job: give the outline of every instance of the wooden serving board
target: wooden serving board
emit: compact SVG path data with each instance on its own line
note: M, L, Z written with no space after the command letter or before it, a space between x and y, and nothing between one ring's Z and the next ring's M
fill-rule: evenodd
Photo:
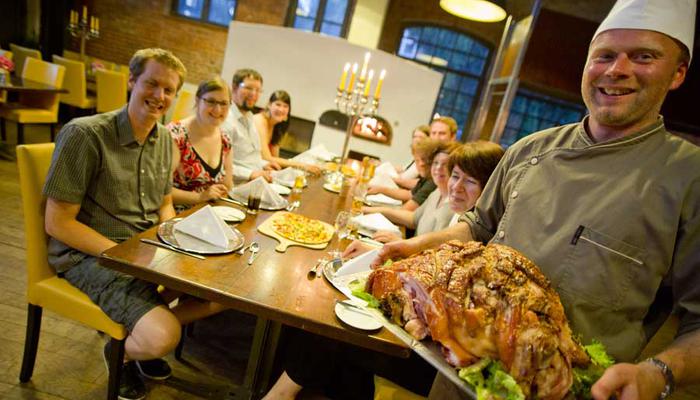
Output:
M274 214L257 227L258 232L273 238L279 241L279 244L274 249L279 252L285 252L289 246L297 246L315 249L325 249L330 241L318 244L308 244L291 240L283 237L273 230L273 221L283 215L289 213L285 211L281 211ZM331 234L331 238L332 240L332 235L335 231L334 227L327 223L320 221Z

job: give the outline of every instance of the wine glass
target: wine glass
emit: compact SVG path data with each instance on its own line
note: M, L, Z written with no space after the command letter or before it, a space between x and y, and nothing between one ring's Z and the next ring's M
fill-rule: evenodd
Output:
M347 238L350 234L352 214L346 211L340 211L337 215L335 219L334 225L338 239L335 250L329 252L329 255L334 258L337 258L341 256L340 245L342 240Z

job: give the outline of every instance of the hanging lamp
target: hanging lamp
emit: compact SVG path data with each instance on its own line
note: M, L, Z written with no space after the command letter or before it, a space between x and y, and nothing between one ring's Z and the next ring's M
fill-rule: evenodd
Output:
M503 20L507 15L502 1L472 0L440 0L440 7L451 14L461 18L483 22L497 22Z

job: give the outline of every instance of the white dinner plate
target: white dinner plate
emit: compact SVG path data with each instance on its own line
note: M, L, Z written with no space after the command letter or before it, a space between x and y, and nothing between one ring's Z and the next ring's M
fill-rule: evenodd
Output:
M270 185L273 189L277 193L281 195L288 195L291 193L291 189L285 186L275 183L271 183Z
M225 206L216 206L212 207L213 211L222 219L227 222L239 222L245 219L246 215L244 212L236 208Z
M369 313L355 308L351 306L346 306L336 302L335 309L335 314L341 321L355 328L363 330L375 330L379 329L384 325ZM346 300L341 303L346 302L352 304L349 300Z
M327 183L323 185L323 188L328 191L335 193L340 193L341 187L343 186L339 185L337 186Z

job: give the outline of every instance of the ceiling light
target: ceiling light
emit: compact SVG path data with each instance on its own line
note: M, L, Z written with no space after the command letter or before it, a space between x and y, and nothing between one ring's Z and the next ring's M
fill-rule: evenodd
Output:
M440 0L440 7L449 13L456 16L467 19L483 22L495 22L503 20L507 14L503 7L499 6L500 1L472 0Z

